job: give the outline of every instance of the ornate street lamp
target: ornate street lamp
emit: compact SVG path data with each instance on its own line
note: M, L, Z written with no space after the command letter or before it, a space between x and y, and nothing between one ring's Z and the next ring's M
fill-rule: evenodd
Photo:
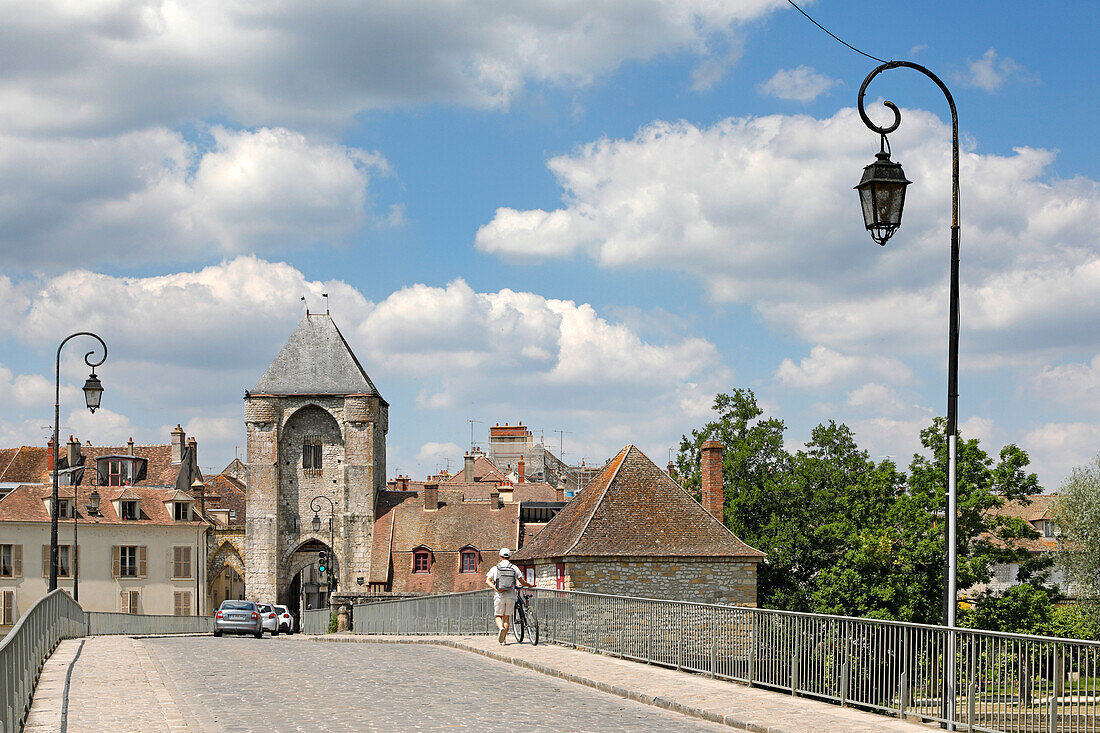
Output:
M60 366L60 358L62 349L69 340L79 336L90 336L98 341L103 351L102 357L97 360L92 359L96 352L91 350L84 355L84 362L93 369L84 386L86 405L92 413L99 407L103 390L102 384L95 374L95 368L103 364L107 357L107 347L102 338L92 332L77 332L66 337L58 346L55 364L55 417L53 429L53 479L51 513L49 592L57 589L58 561L58 475L59 439ZM76 491L74 485L74 513L76 508ZM76 548L74 543L74 560Z
M876 161L865 169L863 181L858 185L866 226L875 242L883 245L900 225L906 181L899 165L890 161L886 135L897 129L901 121L900 110L891 102L885 100L884 105L893 111L893 123L885 128L875 125L867 116L864 106L865 92L872 79L885 70L902 67L918 71L933 81L944 95L950 109L952 124L952 218L950 232L949 350L947 419L946 432L948 457L945 558L946 570L944 602L944 623L950 630L956 626L957 592L957 427L959 316L959 143L957 111L950 91L936 75L921 65L906 61L891 61L882 64L870 72L861 85L858 96L858 111L865 125L881 136L882 145ZM944 699L947 719L954 720L955 690L955 674L946 674ZM955 634L949 630L947 659L954 659Z
M334 520L335 508L334 503L329 497L322 495L318 495L311 498L310 507L315 513L311 523L313 531L319 533L321 530L321 520L319 516L319 510L322 506L320 502L323 500L328 502L330 510L329 525L330 540L329 545L329 550L332 554L332 564L334 567L329 570L329 575L328 584L330 597L337 586L337 579L335 571L334 573L336 562L335 558L334 537Z

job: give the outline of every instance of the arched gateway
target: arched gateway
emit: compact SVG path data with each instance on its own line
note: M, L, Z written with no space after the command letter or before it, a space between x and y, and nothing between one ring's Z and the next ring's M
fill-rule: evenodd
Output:
M331 546L340 597L353 596L366 591L355 579L370 577L370 559L376 494L385 488L385 438L388 427L388 403L381 397L328 314L307 314L254 388L244 394L249 473L246 521L246 584L248 596L296 606L304 585L301 573L313 566L319 549ZM320 531L314 531L314 515L319 517Z

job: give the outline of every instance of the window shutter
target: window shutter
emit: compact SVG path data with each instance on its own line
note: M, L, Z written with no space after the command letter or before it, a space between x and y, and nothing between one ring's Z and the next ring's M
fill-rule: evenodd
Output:
M139 613L139 592L135 590L128 591L129 599L129 613L135 614Z
M119 578L121 574L120 569L120 546L112 546L112 574L114 578Z
M0 624L6 625L10 625L14 624L14 599L15 593L11 590L6 590L2 592L2 603L0 609Z
M173 612L175 616L182 616L182 592L174 592L174 603Z
M139 546L138 550L139 554L139 564L138 573L139 577L147 577L147 546Z
M50 545L42 545L42 573L43 577L49 577L50 573Z
M123 590L120 594L120 611L123 613L130 613L129 606L129 591Z
M182 547L181 551L183 566L183 573L182 577L189 578L189 579L193 577L192 572L192 547Z
M12 545L13 578L16 578L22 577L22 545Z

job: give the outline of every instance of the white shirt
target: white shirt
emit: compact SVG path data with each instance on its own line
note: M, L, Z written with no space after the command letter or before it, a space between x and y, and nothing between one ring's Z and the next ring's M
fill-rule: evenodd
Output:
M500 566L510 567L514 570L516 577L516 583L515 588L520 587L520 579L524 578L522 570L507 560L502 560L502 562L490 569L487 574L487 579L492 582L495 588L498 579L500 575ZM498 593L507 592L514 590L514 588L511 589L497 590Z

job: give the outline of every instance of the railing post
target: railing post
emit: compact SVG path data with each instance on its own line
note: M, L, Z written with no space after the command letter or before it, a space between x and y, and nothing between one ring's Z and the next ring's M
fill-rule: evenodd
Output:
M792 696L796 695L799 683L798 664L798 654L797 653L791 657L791 671L790 675L791 685L791 694Z
M849 683L850 678L849 669L849 660L846 659L840 666L840 703L842 707L846 707L848 703Z
M967 687L967 731L971 733L975 730L975 714L977 681L971 681Z
M1048 729L1049 733L1057 733L1059 725L1059 698L1063 692L1063 684L1064 680L1062 658L1062 650L1060 646L1055 644L1052 657L1053 665L1051 672L1051 696L1050 696Z
M678 604L679 614L679 620L677 626L677 664L676 668L678 671L682 669L683 653L683 625L684 617L683 604Z
M908 671L903 671L899 676L899 701L898 718L905 719L906 713L909 706L909 696Z
M718 636L717 629L712 634L712 638L710 660L710 673L709 675L712 679L716 677L717 669L717 658Z
M750 649L748 661L748 668L747 683L750 688L754 687L755 677L756 660L755 637L753 643L753 648Z

